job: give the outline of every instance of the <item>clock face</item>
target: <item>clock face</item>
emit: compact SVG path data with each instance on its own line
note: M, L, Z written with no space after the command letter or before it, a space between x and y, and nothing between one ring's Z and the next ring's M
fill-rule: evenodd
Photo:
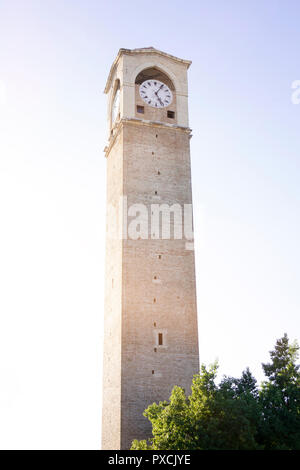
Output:
M119 88L116 92L112 105L112 124L114 123L117 117L119 110L120 94L120 90Z
M172 97L173 99L172 93L168 86L161 82L153 79L150 79L145 81L140 85L139 90L140 95L144 102L150 106L156 108L163 108L169 106L172 102Z

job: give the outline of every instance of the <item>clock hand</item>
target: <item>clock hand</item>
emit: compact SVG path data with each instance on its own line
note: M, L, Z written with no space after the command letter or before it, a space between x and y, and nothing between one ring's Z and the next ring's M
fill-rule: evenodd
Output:
M158 95L158 93L160 90L164 85L163 84L156 90L155 94Z
M161 105L163 106L163 102L162 101L158 95L158 93L163 86L163 84L154 92L158 99Z
M163 106L163 102L162 101L158 95L158 91L160 91L158 90L155 92L154 92L158 99L161 105Z

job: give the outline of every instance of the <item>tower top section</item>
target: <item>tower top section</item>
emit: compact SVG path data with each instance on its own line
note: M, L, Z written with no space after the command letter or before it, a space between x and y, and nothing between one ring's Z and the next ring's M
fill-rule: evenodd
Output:
M188 129L188 82L187 71L192 61L181 59L151 47L133 49L120 49L111 67L104 91L108 98L108 113L107 117L109 134L109 140L114 136L119 125L129 120L143 122L157 122L169 126L177 126Z
M154 55L158 57L167 58L175 63L182 64L187 70L192 62L189 60L185 60L159 50L151 46L152 47L137 48L133 49L129 49L121 48L118 53L111 67L109 74L104 91L106 93L108 93L110 89L113 77L120 59L124 55L130 56L143 55Z

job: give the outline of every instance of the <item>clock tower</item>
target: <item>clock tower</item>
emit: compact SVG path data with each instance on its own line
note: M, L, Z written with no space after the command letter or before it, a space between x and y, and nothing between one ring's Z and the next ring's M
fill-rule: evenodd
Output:
M102 449L129 449L133 439L151 438L151 424L142 414L151 403L168 399L174 385L183 386L188 393L193 375L199 371L195 270L192 225L192 197L189 141L191 136L188 120L188 98L187 71L191 62L151 48L121 49L112 65L105 88L108 99L108 142L105 152L107 163L107 204L103 387Z

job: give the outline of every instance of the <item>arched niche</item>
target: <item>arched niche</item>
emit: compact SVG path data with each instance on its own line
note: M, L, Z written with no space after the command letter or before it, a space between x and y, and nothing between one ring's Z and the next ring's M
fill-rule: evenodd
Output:
M111 105L113 100L115 96L117 91L120 90L120 82L119 78L116 78L112 87L111 92L109 99L110 103L109 104L109 108L111 108Z
M152 79L160 81L164 83L173 91L175 91L175 87L172 80L170 78L167 74L157 67L153 66L145 68L138 73L135 79L135 84L138 85L149 79Z
M113 110L112 109L116 95L119 94L120 94L120 80L117 78L116 78L112 87L110 96L109 101L109 117L110 127L112 126L113 122L112 114Z
M136 79L140 73L149 69L154 69L155 71L159 71L164 74L167 78L167 80L171 81L173 85L173 91L175 91L175 93L182 92L181 82L177 79L176 75L170 69L166 64L161 64L156 61L150 61L142 63L144 64L139 64L132 72L129 78L129 83L135 84Z
M135 118L172 124L177 124L177 104L176 87L174 82L166 72L156 65L143 64L145 65L137 70L134 80L135 104ZM172 92L173 97L171 103L161 108L157 108L153 106L148 106L143 100L139 93L140 85L145 81L150 80L150 79L159 81L167 85Z

